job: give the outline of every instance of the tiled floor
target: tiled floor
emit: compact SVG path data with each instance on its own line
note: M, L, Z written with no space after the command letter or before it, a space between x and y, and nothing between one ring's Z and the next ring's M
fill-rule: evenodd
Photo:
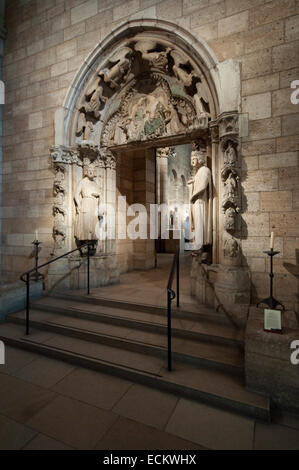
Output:
M268 424L152 389L97 372L74 367L64 363L12 348L6 346L6 366L0 366L0 449L154 449L299 449L299 417L283 414L277 415L276 423Z

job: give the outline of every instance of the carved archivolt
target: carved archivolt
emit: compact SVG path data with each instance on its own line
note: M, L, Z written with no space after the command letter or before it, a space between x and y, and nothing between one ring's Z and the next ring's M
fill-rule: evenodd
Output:
M165 41L152 38L139 34L126 43L104 61L103 65L99 67L85 92L79 105L76 131L77 141L90 141L105 147L121 145L129 142L150 140L162 137L192 132L197 129L207 129L210 117L209 91L202 72L195 65L178 47L173 47Z

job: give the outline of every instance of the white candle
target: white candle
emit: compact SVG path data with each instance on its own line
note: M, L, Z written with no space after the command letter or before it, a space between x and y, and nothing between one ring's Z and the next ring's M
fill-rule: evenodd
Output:
M271 232L270 245L270 249L273 249L274 247L274 232Z
M35 230L35 239L37 242L38 238L38 230Z

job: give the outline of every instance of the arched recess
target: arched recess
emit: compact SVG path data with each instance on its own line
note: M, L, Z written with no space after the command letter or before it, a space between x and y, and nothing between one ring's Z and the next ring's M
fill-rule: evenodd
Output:
M206 43L179 26L167 21L154 19L143 19L124 22L108 35L87 57L73 79L61 108L57 110L55 118L55 144L51 150L55 171L54 191L61 198L54 205L54 226L55 254L65 251L74 245L73 221L74 217L73 193L76 182L72 168L82 168L85 162L96 164L105 183L103 190L107 192L107 180L110 186L115 179L115 153L119 147L137 144L159 147L192 141L197 149L203 149L208 155L214 183L213 206L213 260L218 264L241 266L240 244L238 240L240 229L240 195L238 176L240 162L238 158L239 148L240 66L238 62L229 60L220 63L213 52ZM138 109L142 106L146 107L147 121L138 124ZM59 183L63 179L64 187Z

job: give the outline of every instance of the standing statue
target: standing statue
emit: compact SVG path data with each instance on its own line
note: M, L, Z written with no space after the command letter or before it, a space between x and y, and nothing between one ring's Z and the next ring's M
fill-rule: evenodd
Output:
M74 199L75 203L77 216L75 226L75 237L77 241L83 242L89 240L96 240L96 226L98 222L99 212L100 190L96 182L94 181L95 177L95 168L88 166L84 166L84 177L79 183L76 190Z
M205 164L205 158L202 152L196 150L191 152L191 164L195 171L195 176L188 181L190 194L191 212L191 229L194 234L194 238L193 249L198 250L204 245L208 245L212 244L212 178L210 169Z

